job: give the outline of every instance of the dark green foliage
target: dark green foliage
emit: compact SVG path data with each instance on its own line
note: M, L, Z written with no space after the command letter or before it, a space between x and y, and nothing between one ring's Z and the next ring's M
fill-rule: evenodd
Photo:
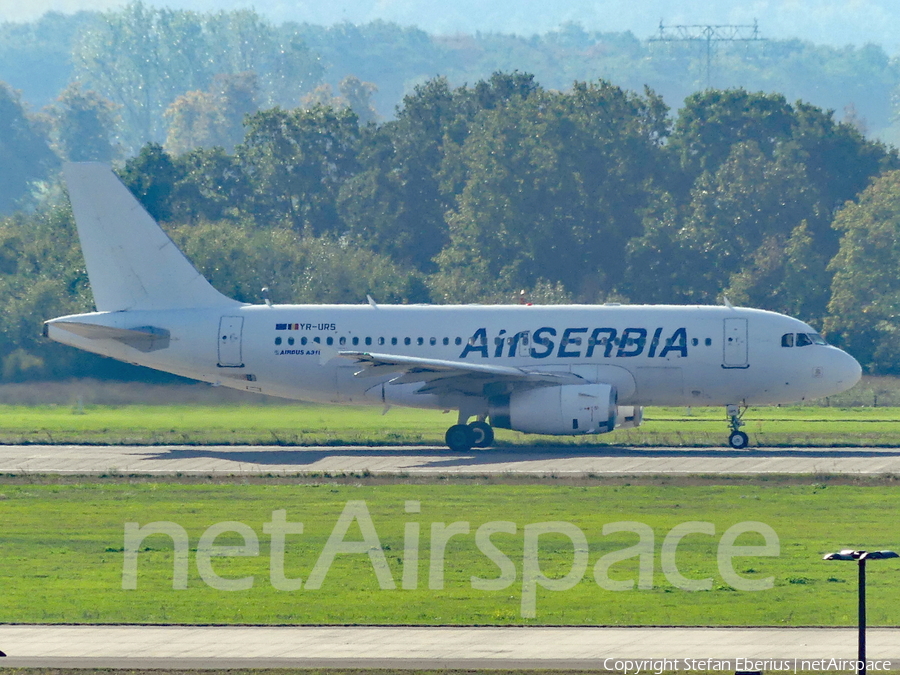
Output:
M359 131L357 116L349 109L336 110L318 105L310 110L297 109L288 111L277 108L260 112L248 118L246 137L235 153L251 188L252 212L256 218L272 223L285 224L297 230L316 235L341 230L336 207L337 196L342 184L356 172Z
M870 371L896 373L900 370L900 273L900 170L885 173L860 195L857 202L847 204L836 217L834 226L842 235L840 250L831 262L830 268L834 275L827 327L841 345L851 350Z

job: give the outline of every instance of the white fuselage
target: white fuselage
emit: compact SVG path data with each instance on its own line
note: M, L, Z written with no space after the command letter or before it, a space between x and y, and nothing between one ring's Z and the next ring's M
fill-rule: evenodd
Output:
M860 366L850 355L830 345L782 346L785 334L815 334L814 330L800 320L767 311L719 306L600 306L237 305L220 308L99 312L47 321L47 334L54 340L117 359L229 387L294 399L334 403L393 404L427 408L457 408L472 392L422 394L422 383L392 384L397 372L357 378L360 368L351 360L339 357L339 351L368 352L576 374L586 381L614 385L621 405L708 405L788 403L831 395L851 387L860 377ZM169 332L165 348L141 349L116 339L88 337L65 330L66 321L128 330L148 328Z

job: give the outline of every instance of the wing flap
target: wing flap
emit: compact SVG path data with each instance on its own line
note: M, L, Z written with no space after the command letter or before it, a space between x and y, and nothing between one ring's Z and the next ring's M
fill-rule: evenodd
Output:
M354 351L339 351L337 356L353 360L362 367L354 374L358 378L373 377L397 373L396 377L389 380L389 384L405 384L420 383L424 385L417 393L451 393L482 394L485 387L499 382L512 385L537 386L583 383L583 378L568 371L537 371L509 366L473 363L397 355Z

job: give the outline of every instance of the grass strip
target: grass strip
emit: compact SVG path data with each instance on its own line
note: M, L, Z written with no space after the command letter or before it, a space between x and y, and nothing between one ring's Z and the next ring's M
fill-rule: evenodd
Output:
M151 480L29 482L0 479L0 622L87 623L277 624L817 626L856 624L856 565L821 561L823 553L843 548L896 548L896 488L886 485L840 485L809 480L773 484L761 479L680 484L665 480L643 483L507 484L486 480L386 483L312 481L170 482ZM765 524L778 535L779 555L733 558L733 569L742 579L774 581L770 590L738 590L723 574L718 554L724 531L747 520ZM160 533L140 541L135 590L123 589L125 524L174 523L188 535L187 588L174 589L173 539ZM537 571L548 580L560 580L564 590L552 590L552 581L535 586L535 616L524 615L527 569L526 527L544 523L566 523L584 534L587 545L586 567L572 578L576 547L567 534L539 535L536 550ZM900 625L895 599L900 589L898 566L889 560L869 564L869 624ZM249 588L225 591L202 576L200 538L225 521L242 524L243 534L227 526L214 545L247 546L248 534L260 544L256 554L211 557L211 569L224 580L250 579ZM378 543L359 547L365 536L363 519L350 520L341 542L358 542L355 552L336 553L318 589L307 585L349 503L364 504ZM272 561L278 557L266 528L276 510L284 510L287 523L303 522L303 533L285 537L284 578L300 581L298 589L278 590ZM700 521L715 534L686 533L674 558L679 573L688 580L710 580L708 590L688 591L663 570L662 544L677 527ZM502 582L502 560L479 545L475 534L483 524L505 522L490 540L511 567L512 577L490 590L475 587L473 577ZM604 526L621 522L641 523L652 533L652 548L641 557L603 558L640 543L636 532L604 532ZM383 554L394 589L378 581L376 547ZM737 540L738 545L761 546L763 536L747 532ZM418 531L417 560L410 556L411 526ZM652 576L641 578L640 561L652 564Z
M132 405L119 406L99 405L0 406L0 444L123 444L146 445L175 444L200 445L442 445L445 430L456 418L437 411L393 409L385 416L379 408L324 406L300 404L295 406L205 405ZM776 447L801 446L900 447L900 408L765 407L751 409L744 418L753 445ZM552 437L497 430L497 445L548 445L606 446L610 445L715 447L725 445L728 427L721 408L651 408L646 410L644 426L597 436Z

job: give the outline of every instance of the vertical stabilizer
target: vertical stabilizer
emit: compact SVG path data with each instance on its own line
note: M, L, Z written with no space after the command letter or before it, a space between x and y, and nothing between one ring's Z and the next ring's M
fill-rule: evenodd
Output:
M64 166L65 177L96 307L100 311L178 309L240 304L216 291L189 261L106 164L98 163L69 163Z

